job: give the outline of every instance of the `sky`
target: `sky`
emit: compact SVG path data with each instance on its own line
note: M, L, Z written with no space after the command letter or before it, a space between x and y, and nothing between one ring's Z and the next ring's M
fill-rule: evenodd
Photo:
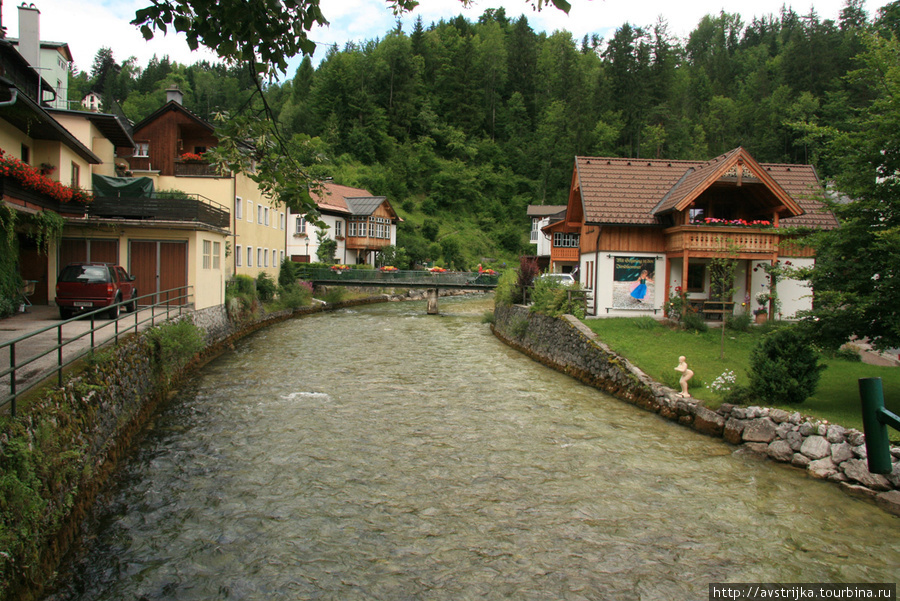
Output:
M513 19L525 13L533 30L551 33L558 30L570 31L578 42L586 35L596 34L608 40L624 22L639 26L651 26L661 17L667 22L670 34L684 39L705 14L738 13L747 24L754 18L779 13L783 5L788 5L801 15L807 15L813 8L820 18L837 20L846 0L692 0L686 3L667 0L571 0L572 8L568 15L551 6L537 12L524 0L481 0L466 10L460 0L421 0L418 8L402 17L404 31L409 32L417 16L421 15L425 25L462 14L474 22L488 8L505 8L507 16ZM27 0L41 11L40 30L42 41L67 42L78 70L89 72L97 51L104 46L112 49L114 57L119 63L134 55L137 59L137 67L144 67L154 55L161 57L167 55L174 62L189 64L202 60L216 60L215 54L207 50L191 52L183 36L170 34L145 41L136 27L130 25L136 10L150 5L150 0ZM342 48L349 41L357 42L381 37L396 25L396 19L387 3L382 0L321 0L322 10L331 25L310 32L310 39L319 44L312 60L316 65L333 43ZM17 0L8 0L2 4L2 23L10 37L18 37ZM867 0L866 9L872 17L889 0ZM290 61L287 77L291 77L302 58L296 57Z

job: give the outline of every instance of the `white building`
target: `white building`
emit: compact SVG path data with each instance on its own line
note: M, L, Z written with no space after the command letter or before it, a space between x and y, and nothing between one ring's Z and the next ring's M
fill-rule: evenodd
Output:
M326 224L326 237L338 243L334 259L341 264L374 264L377 253L386 246L396 245L396 224L400 219L385 196L374 196L366 190L326 182L321 185L321 192L313 195L321 215L320 219ZM296 262L318 262L317 252L319 246L316 226L306 221L304 216L289 212L288 218L290 230L287 243L289 256Z

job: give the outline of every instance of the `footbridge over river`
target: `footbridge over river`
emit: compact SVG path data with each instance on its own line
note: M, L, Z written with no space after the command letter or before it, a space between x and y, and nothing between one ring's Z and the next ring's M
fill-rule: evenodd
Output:
M499 277L497 273L448 271L440 272L425 270L390 270L307 268L301 266L298 272L298 277L317 286L393 287L398 288L423 288L428 290L427 313L438 314L438 298L440 289L457 289L490 290L496 288Z

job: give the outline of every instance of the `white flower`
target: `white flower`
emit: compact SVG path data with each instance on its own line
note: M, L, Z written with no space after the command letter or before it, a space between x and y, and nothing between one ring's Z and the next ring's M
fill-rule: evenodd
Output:
M736 382L736 377L733 371L728 370L716 378L709 386L710 389L721 392L730 391Z

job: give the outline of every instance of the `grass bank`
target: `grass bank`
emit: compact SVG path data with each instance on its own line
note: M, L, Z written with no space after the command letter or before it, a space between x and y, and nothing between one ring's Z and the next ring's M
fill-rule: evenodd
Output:
M690 390L692 396L711 408L717 408L723 401L724 393L708 387L724 372L733 371L738 385L748 385L749 379L747 374L751 349L769 329L764 327L752 328L750 332L725 331L725 358L720 360L720 344L721 330L715 328L701 334L679 330L648 317L644 318L611 318L590 320L583 322L615 351L628 359L655 380L679 390L678 374L675 370L680 355L686 355L690 367L695 373ZM775 405L789 411L795 411L845 426L862 430L857 379L867 377L882 377L886 405L892 412L900 414L900 368L875 366L822 355L819 361L828 367L823 371L815 394L800 405ZM900 437L895 431L890 430L891 438Z

